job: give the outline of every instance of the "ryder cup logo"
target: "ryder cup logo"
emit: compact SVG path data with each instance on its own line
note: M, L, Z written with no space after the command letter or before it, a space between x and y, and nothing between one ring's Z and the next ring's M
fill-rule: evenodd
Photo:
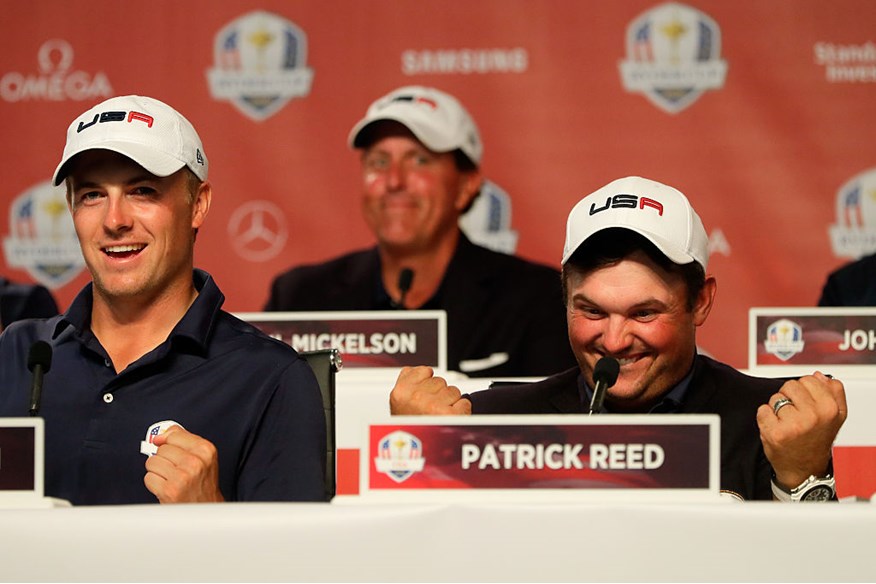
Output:
M795 322L785 319L781 319L770 324L767 330L767 337L763 343L767 352L774 355L785 362L795 355L803 351L804 345L802 328Z
M150 457L156 455L158 448L154 443L155 438L165 433L173 426L178 426L183 429L182 425L172 420L165 420L152 424L147 430L146 435L140 446L140 453Z
M508 194L493 181L484 180L480 193L474 201L471 207L459 220L460 227L471 240L478 244L493 250L512 255L516 249L518 235L516 231L511 229L511 200Z
M395 431L380 439L378 449L378 457L374 460L377 471L385 474L398 483L403 482L415 473L423 470L425 461L422 455L422 442L416 437L409 433L402 431Z
M84 268L84 262L66 202L66 190L64 184L54 188L49 180L35 186L18 196L11 204L9 216L9 234L4 240L3 245L6 261L9 267L24 269L36 280L50 289L59 288L77 276Z
M837 193L837 222L828 228L834 254L838 257L858 258L876 251L876 167L854 177L842 186Z
M314 71L306 66L307 54L307 38L305 33L293 23L279 16L263 11L253 11L230 23L217 34L214 44L214 68L207 71L208 82L212 96L216 99L230 101L245 115L256 121L261 121L276 113L293 98L307 96L310 91Z
M632 22L627 29L626 42L627 59L619 64L623 85L627 91L644 93L649 100L658 107L672 114L677 113L692 104L707 90L722 88L726 76L727 62L720 59L721 33L717 24L703 12L679 3L666 3L647 11Z

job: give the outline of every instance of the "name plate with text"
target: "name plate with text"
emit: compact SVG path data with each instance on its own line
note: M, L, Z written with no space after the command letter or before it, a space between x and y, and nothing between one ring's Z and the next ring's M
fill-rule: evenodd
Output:
M861 307L815 308L792 308L752 308L749 312L749 369L777 368L788 369L798 366L809 372L819 367L830 366L830 372L841 371L848 373L866 366L876 365L876 308Z
M702 499L719 500L720 456L720 421L718 415L481 415L466 417L395 416L390 423L369 425L367 449L362 449L360 493L363 499L396 500L489 500L505 498L542 500L571 499L683 500Z
M365 368L399 368L404 366L427 365L439 370L447 370L447 335L446 312L441 310L405 311L355 311L235 313L237 317L255 326L272 337L282 340L298 351L309 351L333 348L340 351L344 367Z
M18 497L22 496L33 497L43 497L43 481L44 427L42 418L33 418L0 418L0 498Z

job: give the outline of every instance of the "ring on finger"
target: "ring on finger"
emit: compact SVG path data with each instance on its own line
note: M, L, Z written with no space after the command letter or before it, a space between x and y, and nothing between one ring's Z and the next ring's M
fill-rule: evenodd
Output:
M772 407L775 415L778 415L779 410L783 407L787 405L792 405L793 401L785 397L782 397L775 402Z

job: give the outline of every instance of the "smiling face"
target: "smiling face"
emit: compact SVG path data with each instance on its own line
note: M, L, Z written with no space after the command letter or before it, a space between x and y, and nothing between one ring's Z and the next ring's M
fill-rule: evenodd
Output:
M687 374L695 354L695 330L706 320L714 298L715 280L708 277L691 310L688 305L687 285L681 275L666 271L640 250L616 262L585 272L569 270L567 282L567 318L571 345L581 368L587 379L591 379L596 362L604 355L615 357L621 366L616 384L608 390L606 402L613 411L646 411Z
M362 153L363 187L362 207L364 218L380 244L387 248L404 252L428 251L446 237L454 237L458 229L458 219L480 188L481 176L476 170L462 171L457 167L453 152L439 153L430 151L399 123L383 121L371 130L370 142Z
M91 150L79 154L74 160L68 180L68 202L84 258L93 278L96 302L128 298L151 302L163 296L188 293L192 286L194 230L201 226L209 208L211 194L209 182L199 183L197 189L192 189L191 176L185 168L167 177L156 177L125 156L106 150Z

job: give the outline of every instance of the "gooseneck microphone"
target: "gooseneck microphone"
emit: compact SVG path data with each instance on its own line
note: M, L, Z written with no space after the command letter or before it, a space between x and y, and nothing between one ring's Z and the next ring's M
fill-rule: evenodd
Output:
M607 389L614 385L618 377L620 365L618 361L612 357L604 356L596 364L593 372L594 390L589 409L588 416L597 413L601 410Z
M31 396L29 412L31 416L36 416L40 408L43 377L50 369L52 357L52 347L46 341L37 341L30 347L28 356L27 367L32 373Z
M398 303L398 307L402 309L406 309L405 302L406 296L411 287L414 276L414 271L409 268L403 268L399 274L398 285L400 292L400 297Z

